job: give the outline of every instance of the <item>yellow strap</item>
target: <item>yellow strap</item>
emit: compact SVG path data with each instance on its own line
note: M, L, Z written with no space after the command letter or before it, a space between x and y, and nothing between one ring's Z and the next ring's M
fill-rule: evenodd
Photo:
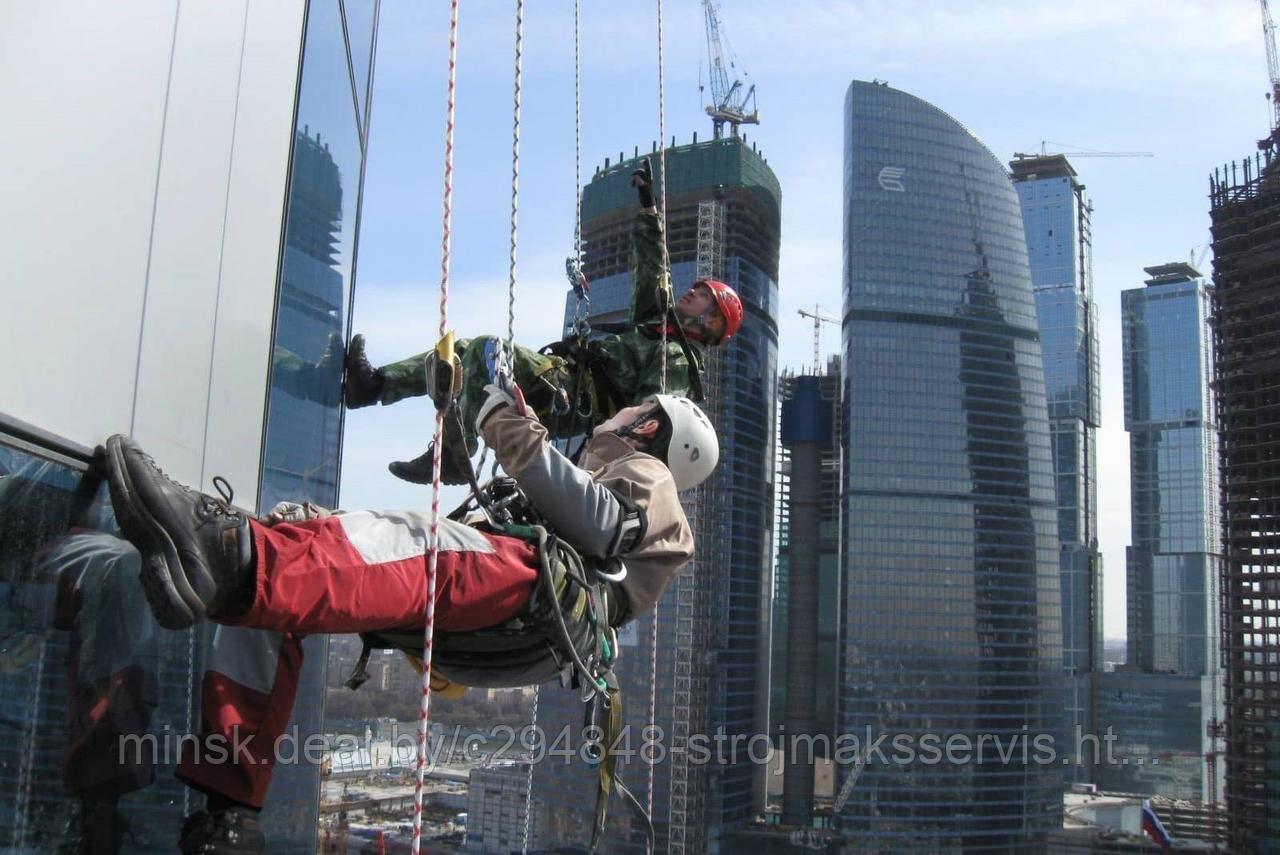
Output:
M469 687L452 681L433 670L430 680L431 691L446 699L454 700L460 698L467 692ZM412 666L419 675L423 673L423 659L405 651L402 651Z

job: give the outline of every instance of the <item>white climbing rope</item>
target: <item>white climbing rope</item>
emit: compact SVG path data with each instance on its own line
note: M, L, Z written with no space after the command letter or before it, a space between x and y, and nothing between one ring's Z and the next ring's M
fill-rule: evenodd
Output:
M513 354L515 310L519 176L519 155L521 120L523 25L524 0L515 0L516 19L515 24L514 94L512 132L512 169L510 223L508 302L507 358Z
M663 316L661 320L661 362L660 389L665 394L667 380L668 308L666 302L671 292L669 273L670 262L666 242L666 223L667 207L666 203L664 61L663 0L657 0L658 101L659 109L659 183L662 248L664 281L662 285ZM651 623L651 667L649 725L649 739L657 742L657 674L659 621L660 603L655 603ZM655 766L651 750L648 764L647 813L652 818L654 807Z

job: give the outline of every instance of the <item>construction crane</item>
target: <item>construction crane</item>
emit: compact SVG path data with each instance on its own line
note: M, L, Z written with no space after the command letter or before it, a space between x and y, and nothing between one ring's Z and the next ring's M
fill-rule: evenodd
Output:
M1193 247L1189 253L1189 265L1198 272L1200 271L1200 266L1211 248L1211 244L1204 244L1197 247Z
M746 85L737 75L739 73L736 58L731 51L727 66L721 35L718 13L714 0L703 0L706 28L709 82L711 87L711 105L706 107L706 113L713 118L714 138L722 138L724 124L729 123L731 136L738 137L738 126L742 124L759 124L758 112L755 106L755 84ZM704 91L701 82L698 89ZM735 76L730 80L731 71Z
M818 376L821 372L820 345L820 325L824 323L839 324L840 320L821 314L820 305L815 304L814 312L809 312L803 309L797 311L802 316L812 318L814 322L814 337L813 341L814 355L814 375Z
M1275 37L1275 25L1269 10L1268 0L1260 0L1264 40L1267 61L1269 81L1269 90L1266 96L1271 103L1271 128L1273 132L1280 128L1280 63L1277 59L1277 53Z
M1101 151L1085 149L1077 146L1049 141L1041 141L1039 154L1017 152L1013 155L1015 159L1023 159L1061 155L1073 158L1086 157L1153 157L1155 153L1147 151ZM1081 148L1081 150L1068 152L1060 151L1051 152L1047 149L1049 145L1071 148Z

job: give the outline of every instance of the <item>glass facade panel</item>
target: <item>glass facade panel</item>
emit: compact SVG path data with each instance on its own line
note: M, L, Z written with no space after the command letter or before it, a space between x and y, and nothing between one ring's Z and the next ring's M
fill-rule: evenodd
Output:
M0 847L9 852L142 852L171 850L183 815L191 810L192 794L173 776L181 735L192 732L197 722L195 686L203 647L200 629L175 632L161 629L153 620L138 579L140 554L119 536L104 483L86 471L86 459L51 454L0 435L0 585L7 608L0 610L0 711L8 737L0 754L0 786L6 797L0 813Z
M1102 744L1105 755L1098 767L1098 788L1109 791L1203 801L1207 795L1205 752L1209 750L1205 727L1212 716L1212 677L1179 677L1127 672L1100 674L1098 685L1099 719L1110 742Z
M853 82L846 97L845 242L843 351L845 384L844 579L839 731L865 741L881 736L920 748L923 738L967 740L976 750L961 762L931 762L921 751L905 762L871 757L839 818L861 846L892 851L1025 851L1061 822L1062 767L1016 757L1000 761L997 747L1029 734L1057 740L1061 729L1062 654L1053 466L1036 316L1017 197L1004 170L987 149L952 118L919 99L883 85ZM839 763L840 787L852 769Z

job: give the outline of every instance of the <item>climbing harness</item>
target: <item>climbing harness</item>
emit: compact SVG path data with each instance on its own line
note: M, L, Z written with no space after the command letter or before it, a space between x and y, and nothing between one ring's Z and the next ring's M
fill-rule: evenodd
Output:
M564 688L578 691L584 706L584 738L598 766L599 782L591 847L594 852L603 833L610 794L616 790L648 830L652 846L652 829L648 814L622 782L616 766L616 744L623 731L621 690L613 670L619 648L614 622L620 616L622 596L613 589L625 576L625 566L615 559L611 564L587 560L550 530L511 478L499 477L488 482L448 515L451 520L466 520L491 533L519 537L536 546L540 578L524 612L500 625L476 631L435 633L432 663L428 675L423 639L416 631L392 629L361 634L365 647L347 686L356 688L367 679L366 667L371 649L398 649L406 654L436 691L456 691L459 687L506 688L541 684L555 680Z

